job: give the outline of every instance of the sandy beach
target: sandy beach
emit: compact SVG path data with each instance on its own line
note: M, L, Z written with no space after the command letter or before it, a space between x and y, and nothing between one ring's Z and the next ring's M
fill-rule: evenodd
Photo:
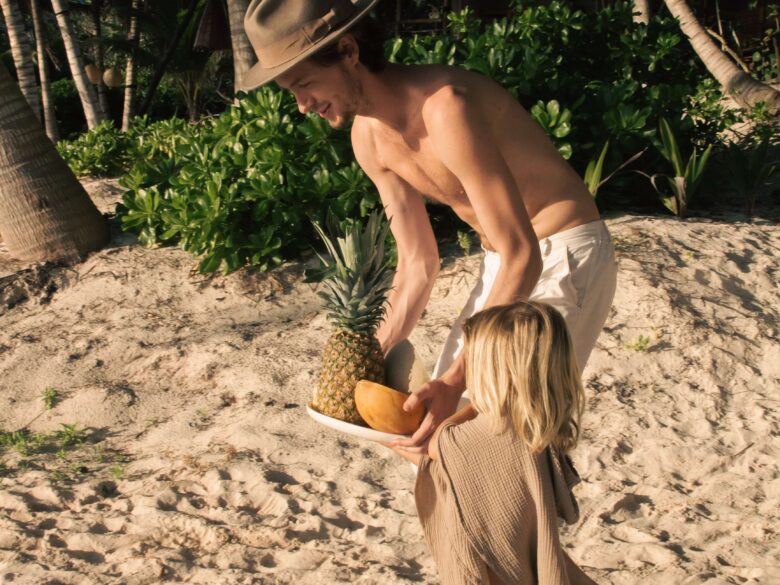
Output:
M313 286L303 282L303 265L291 262L265 275L251 270L209 277L194 273L195 259L177 248L142 248L131 235L115 233L110 245L74 266L29 265L11 260L0 245L0 429L45 432L86 429L74 446L57 451L26 454L7 448L0 465L0 580L6 584L149 584L167 582L207 584L372 584L439 583L415 513L411 467L381 446L334 432L312 421L304 411L317 377L320 352L330 331ZM572 456L583 481L576 489L582 520L561 533L568 552L597 582L605 584L780 584L780 227L777 221L616 215L607 218L619 256L618 288L611 315L584 374L588 400L581 443ZM478 272L480 256L454 247L447 252L431 302L411 339L423 361L430 367ZM112 181L84 181L101 211L110 212L120 191Z

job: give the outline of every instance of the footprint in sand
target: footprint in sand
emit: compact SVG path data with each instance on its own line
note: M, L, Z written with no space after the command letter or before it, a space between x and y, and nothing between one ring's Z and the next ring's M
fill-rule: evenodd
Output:
M613 461L620 463L626 463L626 456L632 454L634 450L631 444L626 440L619 440L616 445L613 451L612 456Z
M606 512L600 515L600 517L604 523L610 525L617 524L629 520L647 516L647 510L654 510L654 502L647 496L636 494L628 494L615 503L611 512Z
M278 484L279 487L283 489L288 485L298 485L300 482L292 476L284 472L276 470L267 470L264 475L266 480L273 483Z
M349 531L355 531L365 527L365 524L350 518L342 512L340 512L334 517L322 516L323 520L339 528Z
M294 524L285 531L285 535L286 539L306 543L317 540L324 541L330 539L330 532L322 519L316 516L299 516L294 518Z

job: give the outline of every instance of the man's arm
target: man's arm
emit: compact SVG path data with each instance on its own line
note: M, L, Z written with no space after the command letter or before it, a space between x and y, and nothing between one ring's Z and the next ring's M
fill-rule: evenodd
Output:
M529 297L541 274L542 262L537 239L512 173L506 163L488 123L479 108L462 90L446 86L430 97L424 106L422 114L434 149L442 162L458 179L462 185L484 234L501 258L500 267L484 307L506 304ZM422 453L430 435L454 409L465 386L464 357L462 353L448 370L413 393L404 406L409 411L421 402L427 402L429 412L417 432L410 439L394 441L395 446Z
M390 220L390 228L396 242L398 254L398 263L388 301L387 313L376 333L385 354L400 341L406 339L419 319L428 301L439 267L438 248L422 197L409 184L394 173L386 169L377 158L370 131L356 123L353 127L352 136L353 148L357 161L378 189L387 216Z
M443 163L460 181L486 238L498 253L501 260L500 269L486 301L485 307L509 303L529 297L541 275L542 263L538 241L519 190L484 114L464 90L446 86L430 98L423 109L423 116L434 148Z

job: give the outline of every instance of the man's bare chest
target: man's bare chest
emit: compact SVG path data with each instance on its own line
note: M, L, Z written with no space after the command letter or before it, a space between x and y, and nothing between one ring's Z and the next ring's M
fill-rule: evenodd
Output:
M388 141L380 146L380 155L382 159L383 166L400 177L421 194L445 204L457 205L465 195L462 185L455 175L450 171L434 153L429 141L423 139L408 143L403 140L396 139Z

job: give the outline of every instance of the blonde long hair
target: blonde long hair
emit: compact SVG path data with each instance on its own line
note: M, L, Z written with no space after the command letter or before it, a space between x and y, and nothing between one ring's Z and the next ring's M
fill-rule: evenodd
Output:
M490 417L497 431L504 431L511 426L529 446L532 452L540 452L551 444L566 451L575 447L579 434L579 423L584 406L584 393L568 330L561 314L548 304L523 300L514 304L491 307L476 314L466 321L463 328L465 345L466 379L472 402L477 411Z

